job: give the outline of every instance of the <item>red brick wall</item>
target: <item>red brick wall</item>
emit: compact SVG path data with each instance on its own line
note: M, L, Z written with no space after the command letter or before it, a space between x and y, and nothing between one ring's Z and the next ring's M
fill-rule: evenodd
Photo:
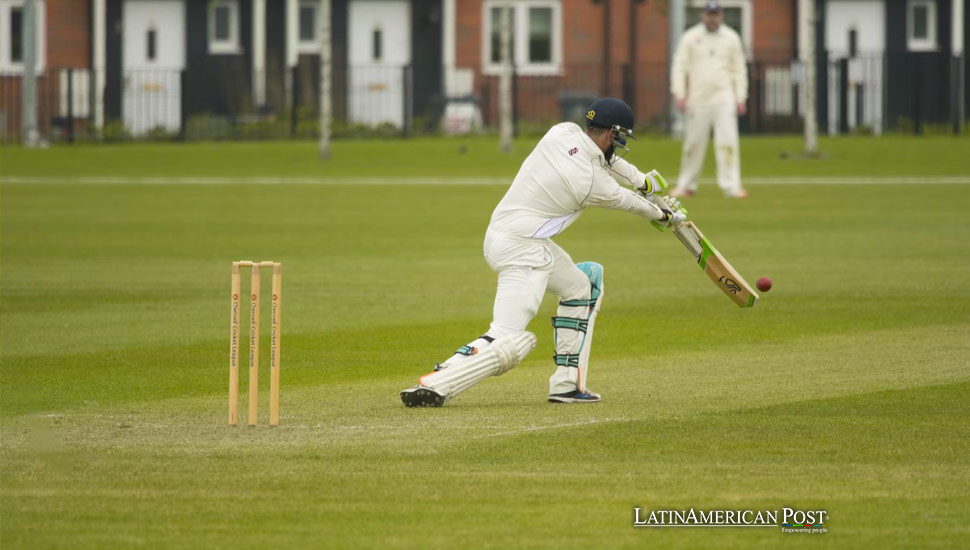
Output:
M45 28L46 49L45 72L37 78L37 124L41 135L52 138L54 119L60 117L60 68L90 68L90 0L45 0ZM21 127L21 79L19 75L0 77L0 110L6 113L5 126L0 129L0 139L14 141L19 139Z
M0 111L6 115L0 119L4 125L0 129L0 141L16 141L20 140L22 121L22 80L20 75L2 75L0 79ZM36 81L37 127L41 135L46 137L50 135L51 125L59 107L58 98L58 82L55 74L49 71L39 75Z
M786 61L792 59L795 54L793 50L794 24L794 2L787 0L755 0L753 8L753 52L756 60L765 60Z
M640 124L655 126L660 124L660 117L666 110L669 82L667 58L668 54L668 23L665 3L647 1L638 5L636 11L638 35L637 40L637 70L636 77L637 99L633 108Z
M601 65L603 58L603 3L593 4L591 0L567 1L562 2L563 60L565 65L577 64L584 65Z
M90 23L90 0L46 0L46 18L47 22L46 37L47 58L46 65L51 68L77 67L89 67L91 56Z
M636 40L636 63L632 73L635 95L632 105L640 125L658 124L668 102L668 36L667 3L659 0L648 0L638 3L631 0L610 0L610 65L607 76L603 66L603 34L604 0L562 0L563 60L563 76L519 77L517 84L517 104L521 121L552 122L560 118L559 96L562 92L587 93L624 97L623 65L631 63L630 38L630 19L635 18ZM456 61L459 67L472 68L476 74L475 89L482 98L486 123L496 124L498 77L482 75L482 0L461 0L456 3ZM793 5L792 0L752 0L753 53L756 60L787 60L792 57Z
M456 25L455 34L456 64L460 67L474 68L478 74L481 68L482 12L482 0L462 0L456 2Z

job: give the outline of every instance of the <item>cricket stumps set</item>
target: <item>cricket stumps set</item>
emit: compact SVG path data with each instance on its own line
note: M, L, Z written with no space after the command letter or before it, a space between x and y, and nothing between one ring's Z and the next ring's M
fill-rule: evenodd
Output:
M270 403L269 426L278 426L279 420L280 370L281 312L281 266L279 262L265 261L261 262L240 261L232 263L231 280L231 317L229 391L229 426L238 426L239 363L241 268L251 267L250 306L248 426L256 426L258 419L258 402L260 287L260 267L272 268L272 285L270 345Z

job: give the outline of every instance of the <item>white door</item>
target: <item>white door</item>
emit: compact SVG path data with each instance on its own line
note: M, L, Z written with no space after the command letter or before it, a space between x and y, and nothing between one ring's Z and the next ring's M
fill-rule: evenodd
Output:
M163 130L167 132L179 132L181 116L181 73L185 65L185 6L183 0L125 0L122 5L123 31L123 118L126 129L133 135L142 135L154 130Z
M881 133L883 126L883 83L886 21L884 0L827 0L825 7L826 12L825 45L830 61L848 57L848 75L849 87L847 101L847 118L851 129L860 124L868 126L876 133ZM837 65L829 64L829 123L830 133L837 132L839 116L839 95L838 82L840 77Z
M389 123L400 128L405 123L406 79L405 69L411 62L410 39L410 6L408 0L351 0L349 7L349 76L348 80L349 118L354 122L370 125Z

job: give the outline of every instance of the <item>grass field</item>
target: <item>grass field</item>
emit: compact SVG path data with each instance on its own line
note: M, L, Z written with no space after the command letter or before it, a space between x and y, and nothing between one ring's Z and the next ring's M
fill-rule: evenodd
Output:
M576 259L603 263L607 296L597 324L589 386L605 398L597 405L555 406L545 402L552 352L551 297L530 326L540 345L515 371L475 387L442 409L404 410L396 393L488 326L495 279L481 257L482 234L504 185L421 185L420 178L510 178L534 140L521 139L513 156L498 155L491 137L462 142L442 140L337 143L335 160L321 164L309 143L106 146L0 151L0 544L3 548L240 547L321 548L503 547L674 548L961 548L970 536L970 184L752 185L748 201L725 202L710 184L687 203L693 219L748 280L771 275L776 285L753 310L738 309L711 284L673 237L623 213L592 210L557 240ZM229 261L272 258L284 262L282 426L268 429L268 326L264 326L260 428L226 428ZM744 140L744 174L764 177L969 176L967 138L824 139L822 159L801 159L797 138ZM632 509L827 509L826 534L786 534L777 529L634 529ZM136 185L140 178L320 178L325 184ZM676 173L677 143L653 138L635 144L634 163ZM351 185L339 179L387 177L388 185ZM247 416L244 367L240 417Z

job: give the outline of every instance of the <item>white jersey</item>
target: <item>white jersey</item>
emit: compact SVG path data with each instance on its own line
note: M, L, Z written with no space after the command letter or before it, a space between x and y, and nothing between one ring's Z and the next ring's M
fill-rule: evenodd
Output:
M515 238L546 239L559 234L576 220L587 206L597 206L631 212L652 220L661 219L664 215L654 204L630 190L618 185L617 180L633 186L643 185L645 174L628 162L618 158L607 164L603 152L577 124L567 122L554 125L540 141L523 163L511 186L492 214L488 232Z
M689 106L696 106L744 103L747 98L747 76L745 58L740 38L734 30L722 23L716 32L709 32L702 22L685 31L677 47L672 64L671 73L671 92L678 100L686 99Z

